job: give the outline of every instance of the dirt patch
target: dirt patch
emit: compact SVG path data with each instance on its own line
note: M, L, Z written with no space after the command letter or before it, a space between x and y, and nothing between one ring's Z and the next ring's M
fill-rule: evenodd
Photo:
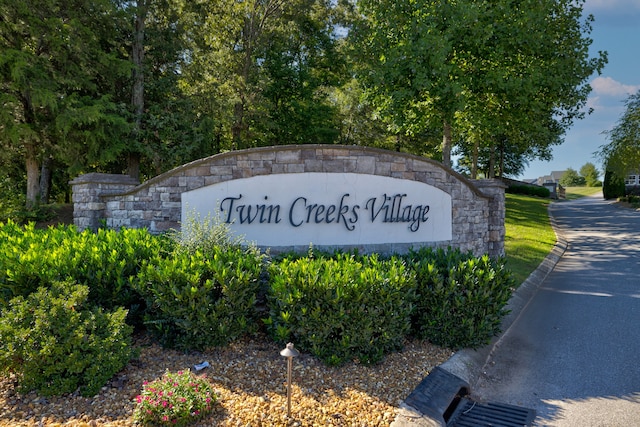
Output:
M134 427L133 414L136 396L140 393L144 382L159 379L165 371L176 372L207 360L210 366L203 371L214 388L219 398L214 412L193 426L198 427L218 426L223 427L249 426L264 427L364 426L371 427L389 426L394 419L399 405L434 367L451 357L452 351L421 341L407 341L402 351L390 354L379 364L368 366L352 363L339 367L328 367L310 355L303 353L293 361L293 377L291 418L286 417L286 361L279 353L282 347L263 337L241 340L226 347L200 353L187 354L172 350L167 350L149 342L136 342L141 351L139 359L131 362L93 397L83 397L75 394L66 396L45 398L34 393L20 394L16 389L16 378L11 376L0 377L0 427L75 426Z
M47 215L50 219L39 221L35 224L37 228L46 228L50 226L65 225L73 225L73 204L63 204L61 205L54 205L46 208L51 211L49 215Z

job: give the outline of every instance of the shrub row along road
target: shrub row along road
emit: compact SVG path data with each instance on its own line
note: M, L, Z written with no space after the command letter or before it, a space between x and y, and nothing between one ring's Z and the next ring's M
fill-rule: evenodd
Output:
M618 207L599 196L552 204L550 210L568 244L567 251L512 327L502 337L473 391L478 400L501 402L535 409L537 413L536 424L548 426L606 426L610 427L640 425L640 370L637 363L640 349L640 244L637 239L640 232L640 211Z

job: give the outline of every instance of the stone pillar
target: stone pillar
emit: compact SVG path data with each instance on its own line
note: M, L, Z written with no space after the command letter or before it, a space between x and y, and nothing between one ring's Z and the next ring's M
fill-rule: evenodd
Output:
M505 238L505 217L506 213L505 196L505 190L508 186L498 179L484 179L475 181L474 182L479 191L490 198L489 205L489 230L488 253L493 259L505 256L504 244Z
M136 187L139 183L136 179L126 175L95 173L91 173L79 176L70 182L72 189L72 199L74 206L74 224L81 231L85 229L97 230L100 226L101 221L106 220L105 209L106 205L103 200L103 196L126 193Z

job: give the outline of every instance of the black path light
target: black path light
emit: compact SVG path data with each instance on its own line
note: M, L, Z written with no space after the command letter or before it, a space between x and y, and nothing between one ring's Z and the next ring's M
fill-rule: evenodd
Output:
M287 417L291 418L291 401L292 363L292 359L300 354L294 347L293 343L288 343L285 349L281 350L280 355L287 358Z

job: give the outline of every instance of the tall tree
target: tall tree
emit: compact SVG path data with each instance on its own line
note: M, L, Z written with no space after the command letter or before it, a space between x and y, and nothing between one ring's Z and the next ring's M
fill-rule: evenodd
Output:
M185 6L184 20L191 45L188 50L189 60L184 69L182 81L187 90L197 101L203 114L213 117L219 130L218 139L223 149L237 149L266 144L334 139L338 136L333 118L337 114L329 102L329 89L338 78L342 61L336 51L331 1L325 0L253 0L241 2L226 0L218 2L211 1Z
M115 130L106 124L121 123L117 107L107 92L103 92L105 78L121 75L128 70L119 56L119 47L101 37L113 30L115 10L113 3L108 0L34 1L30 0L16 1L0 0L0 76L2 111L0 129L3 135L2 143L17 147L24 155L27 180L26 196L27 206L33 206L40 199L40 166L44 160L57 156L75 142L67 137L70 130L90 134L92 129L101 128L107 133L90 135L98 139ZM108 144L108 137L99 142Z
M606 54L600 52L596 58L589 58L588 50L591 16L582 21L582 6L585 0L460 0L453 2L428 1L404 2L359 0L362 18L353 34L368 66L361 74L382 113L393 119L399 130L409 134L432 123L439 123L443 130L442 157L445 164L450 165L449 153L453 141L466 141L475 147L468 152L475 153L485 144L491 154L492 169L496 169L500 147L505 141L520 148L508 152L528 153L527 144L536 144L544 154L549 146L559 142L563 132L575 119L584 116L583 110L590 88L586 80L595 72L600 72L606 61Z
M634 174L640 172L640 90L634 94L630 95L625 102L625 110L614 128L606 133L609 140L608 144L600 147L599 155L606 166L606 170L614 174L619 177L625 177L630 174Z
M144 101L145 59L144 55L145 49L145 32L150 0L136 0L134 7L134 25L131 54L133 76L131 102L134 114L134 118L133 139L138 145L141 137L144 108ZM135 148L128 153L128 174L135 179L139 179L140 171L140 150Z
M580 176L584 178L585 182L588 187L593 187L600 186L602 183L599 181L600 173L594 164L590 162L586 162L579 170Z
M190 60L184 14L188 14L190 5L178 0L139 0L127 3L126 10L130 19L130 34L126 40L127 56L132 65L132 73L127 87L130 92L130 107L133 118L133 128L127 149L126 170L133 177L154 175L191 160L220 151L213 145L212 120L199 112L195 102L184 90L181 84L182 75Z

